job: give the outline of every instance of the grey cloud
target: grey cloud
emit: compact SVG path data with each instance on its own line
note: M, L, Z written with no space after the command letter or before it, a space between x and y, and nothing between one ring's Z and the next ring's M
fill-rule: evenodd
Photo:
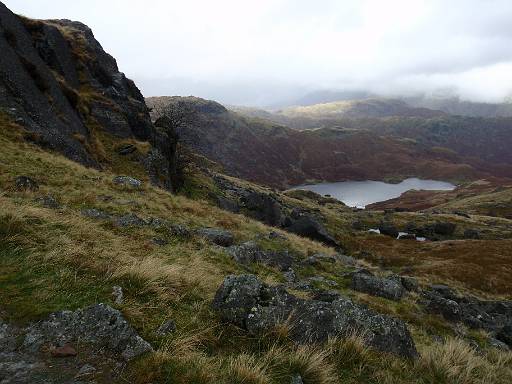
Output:
M118 59L120 68L137 81L145 95L174 94L193 94L229 103L267 105L299 97L305 92L317 89L347 89L386 93L431 91L437 89L454 89L466 98L497 101L510 94L512 89L512 51L509 47L512 39L512 0L325 0L321 2L306 0L260 0L256 2L242 2L238 0L190 0L150 1L50 0L43 2L16 0L6 0L6 4L15 11L35 18L68 18L80 20L88 24L106 49Z

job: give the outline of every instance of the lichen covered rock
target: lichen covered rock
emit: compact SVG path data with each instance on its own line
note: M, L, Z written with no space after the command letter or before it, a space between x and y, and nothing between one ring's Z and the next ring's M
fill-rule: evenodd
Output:
M413 340L404 322L400 320L374 312L361 305L356 304L349 299L342 296L332 297L332 301L308 300L298 298L290 294L281 286L269 286L263 283L255 275L229 275L217 291L213 303L213 308L217 310L223 320L234 324L245 329L251 334L258 335L266 333L279 324L285 322L290 325L290 337L300 343L306 343L325 342L329 337L340 336L347 336L354 332L364 335L365 340L368 345L382 351L392 353L409 358L414 358L418 356Z

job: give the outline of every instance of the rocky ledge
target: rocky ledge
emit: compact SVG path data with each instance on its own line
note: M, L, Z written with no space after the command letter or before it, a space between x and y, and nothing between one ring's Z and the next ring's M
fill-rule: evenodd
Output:
M223 196L214 196L217 204L220 208L236 213L241 213L269 225L282 228L289 232L318 241L335 248L341 249L342 245L336 239L325 227L322 222L326 220L317 213L308 211L302 208L288 204L276 193L258 191L249 187L243 187L234 183L218 174L212 174L214 181L221 192ZM323 199L320 195L316 195L318 199Z

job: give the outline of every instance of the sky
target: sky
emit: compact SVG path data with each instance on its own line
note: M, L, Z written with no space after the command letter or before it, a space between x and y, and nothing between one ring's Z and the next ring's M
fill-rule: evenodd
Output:
M290 103L310 92L321 90L362 90L383 95L410 95L418 93L452 95L475 101L497 102L512 95L512 0L185 0L44 0L3 0L13 12L36 18L64 18L81 21L90 27L104 48L117 59L120 70L135 81L145 96L170 95L192 95L214 99L229 104L264 106Z

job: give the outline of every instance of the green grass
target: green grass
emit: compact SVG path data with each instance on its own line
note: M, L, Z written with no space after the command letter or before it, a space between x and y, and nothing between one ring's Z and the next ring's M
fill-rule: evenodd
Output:
M321 276L338 282L340 292L375 309L401 317L408 321L423 357L415 364L368 349L357 337L346 340L333 340L325 345L298 346L288 340L286 326L281 326L261 337L254 337L233 326L221 323L211 307L212 297L226 274L250 271L270 283L282 282L282 275L276 269L257 264L244 267L237 264L221 249L193 235L189 238L168 237L169 245L159 246L152 243L152 238L162 236L162 232L149 227L137 228L118 228L107 222L82 217L80 210L87 206L118 214L134 213L142 217L157 217L192 228L205 226L225 228L233 232L238 243L257 239L266 250L290 249L302 259L316 252L331 254L333 250L312 241L279 231L285 238L266 239L265 235L274 229L243 216L221 211L206 200L174 195L145 183L141 190L119 188L111 182L114 172L89 169L24 142L4 130L0 136L0 302L1 317L20 324L40 319L53 311L78 308L98 302L112 303L111 292L113 285L121 285L125 295L125 301L118 307L144 338L151 342L157 351L128 366L123 377L124 381L138 383L245 383L278 384L288 382L293 375L299 373L307 384L350 383L508 383L512 377L510 355L486 350L482 356L473 354L461 344L438 345L429 340L430 335L444 333L442 319L428 317L420 313L410 297L398 303L349 291L345 267L323 262L320 267L298 267L297 272L301 277ZM353 218L350 210L338 206L319 208L329 216L333 226L342 230ZM41 183L39 192L18 192L13 189L13 180L18 175L29 175ZM44 208L34 200L45 194L55 195L64 207L58 210ZM155 331L165 319L174 319L178 331L164 337L156 336ZM471 364L479 368L467 373L462 364ZM303 207L315 208L314 202L304 200ZM445 359L438 364L432 356L436 353ZM450 364L457 369L449 371Z
M101 284L99 277L60 266L56 269L49 265L39 265L32 260L29 252L4 243L0 242L0 292L0 306L7 315L7 320L22 324L43 318L52 312L64 309L72 310L99 302L110 302L110 287L106 284Z

